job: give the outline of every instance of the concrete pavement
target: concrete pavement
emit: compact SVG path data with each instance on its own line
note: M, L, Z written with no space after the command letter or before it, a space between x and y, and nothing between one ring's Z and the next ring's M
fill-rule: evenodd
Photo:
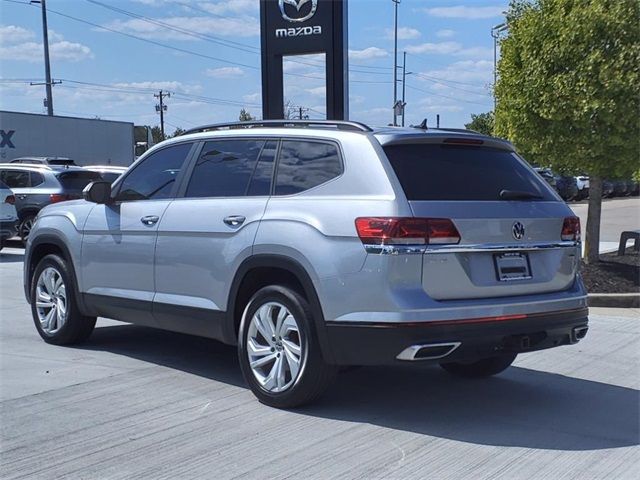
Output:
M102 320L88 343L75 348L48 346L37 336L21 287L21 250L9 249L0 253L0 470L3 479L36 478L102 479L271 478L372 478L631 479L640 478L639 388L640 384L640 310L592 309L590 333L580 344L520 356L513 367L500 376L482 381L456 380L438 368L364 368L343 373L319 404L293 411L280 411L260 405L244 385L233 349L213 341Z

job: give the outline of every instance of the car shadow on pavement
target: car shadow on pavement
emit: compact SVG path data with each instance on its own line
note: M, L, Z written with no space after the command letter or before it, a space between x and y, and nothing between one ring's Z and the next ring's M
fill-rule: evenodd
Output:
M640 392L634 389L514 366L499 376L478 380L459 379L451 376L436 366L404 367L364 367L342 373L324 396L314 404L294 410L295 414L300 414L350 422L372 424L388 428L476 444L556 450L595 450L640 445ZM97 327L89 341L80 348L107 351L165 366L237 386L245 387L237 361L235 348L212 340L132 325Z

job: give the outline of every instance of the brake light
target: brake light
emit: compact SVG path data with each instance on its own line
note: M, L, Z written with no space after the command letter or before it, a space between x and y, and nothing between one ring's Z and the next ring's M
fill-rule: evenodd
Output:
M457 244L460 240L460 234L450 219L432 218L397 217L359 217L355 222L357 233L362 242L366 244L386 245L391 244Z
M561 239L564 241L579 241L581 238L580 219L577 217L566 217L564 220L561 233Z
M447 138L443 140L444 145L445 144L470 145L480 145L484 144L484 141L480 139L466 138Z
M15 204L15 196L13 195L8 195L5 199L5 203L7 203L13 205Z
M50 202L52 203L56 203L69 200L71 199L71 196L62 194L50 194Z

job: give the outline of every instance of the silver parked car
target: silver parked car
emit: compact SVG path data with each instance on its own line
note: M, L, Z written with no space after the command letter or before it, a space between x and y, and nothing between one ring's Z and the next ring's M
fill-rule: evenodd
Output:
M277 407L293 407L314 400L327 388L340 366L394 364L437 363L453 374L469 377L489 376L505 370L519 353L572 344L585 336L588 326L586 293L579 275L580 222L547 183L504 141L470 132L408 128L372 128L356 122L268 121L201 127L149 149L114 185L99 181L85 188L85 199L44 208L34 226L26 248L24 286L38 333L50 344L70 344L88 339L98 316L202 336L237 345L241 368L249 387L262 402Z
M87 171L79 167L59 166L53 166L33 164L8 163L0 165L0 180L12 190L16 198L15 205L19 216L18 234L23 241L27 239L38 212L45 206L53 203L82 198L82 189L92 181L101 179L99 173Z

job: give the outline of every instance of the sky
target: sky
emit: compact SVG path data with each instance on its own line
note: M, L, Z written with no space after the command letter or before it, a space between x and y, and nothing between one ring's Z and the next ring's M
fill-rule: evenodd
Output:
M259 0L47 0L52 78L61 82L53 87L54 111L59 115L128 121L141 125L158 125L154 92L167 91L166 129L170 134L176 127L187 128L210 123L236 121L241 107L260 118L261 109ZM418 124L425 118L434 126L438 113L443 127L463 127L472 115L492 110L493 46L490 27L503 22L508 0L402 0L399 6L398 65L402 65L402 52L407 51L406 124ZM384 126L392 121L393 90L393 0L349 0L349 79L350 119ZM0 0L0 109L44 114L45 87L31 84L44 81L41 11L39 5L29 5L28 0ZM292 107L303 107L308 118L325 119L324 58L312 56L285 62L285 97ZM403 87L398 83L399 98Z

